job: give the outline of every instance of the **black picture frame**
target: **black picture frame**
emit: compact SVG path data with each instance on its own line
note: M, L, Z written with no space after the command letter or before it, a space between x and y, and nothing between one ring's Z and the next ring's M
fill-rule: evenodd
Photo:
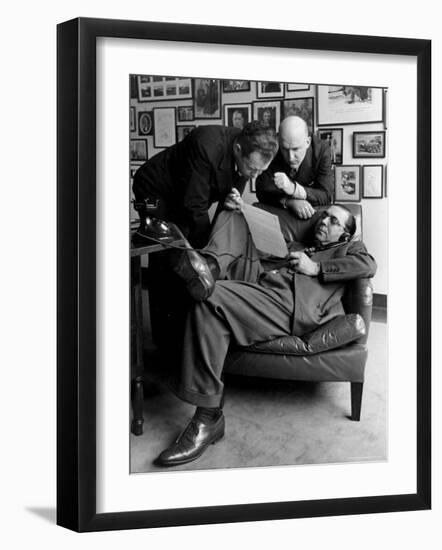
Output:
M335 202L343 203L348 202L360 202L362 190L362 177L361 165L335 165L334 170L334 178L335 182L334 197Z
M284 118L290 115L295 115L304 119L307 124L309 133L311 136L315 128L315 111L314 98L311 96L293 97L282 100L282 109Z
M135 132L136 130L136 110L135 106L130 106L130 130L131 132Z
M138 111L138 135L143 136L154 135L154 126L153 111Z
M80 532L182 525L270 520L338 515L392 512L429 509L431 505L431 262L431 179L430 164L431 142L431 42L427 40L209 26L183 24L80 18L58 24L57 84L58 88L57 117L58 153L57 171L58 191L57 299L58 305L57 366L57 524ZM97 465L96 446L97 429L96 422L96 360L97 294L96 269L97 247L95 237L97 229L96 177L96 88L96 44L99 37L147 40L162 40L267 47L411 56L417 61L417 228L417 279L416 432L416 491L403 494L312 500L219 505L195 508L178 508L105 513L97 513L96 500Z
M250 103L236 103L234 104L224 104L224 114L223 121L225 126L237 127L241 129L248 123L252 121L252 107ZM239 121L235 122L234 118L236 114L240 115Z
M249 92L251 89L251 82L246 80L222 80L222 89L223 93L230 93Z
M193 95L194 117L195 120L200 119L222 119L221 104L221 81L217 79L203 78L192 78L193 86Z
M177 121L180 122L186 122L193 121L194 119L194 109L193 105L186 105L182 106L178 106L177 109Z
M322 128L317 131L318 137L322 140L329 141L331 160L333 165L341 165L343 162L344 151L343 144L343 128ZM333 141L336 139L340 140L339 141L339 146L335 149Z
M133 162L146 161L148 157L148 152L147 139L139 138L132 138L130 141L130 161Z
M379 131L361 131L353 132L353 158L385 158L386 154L386 130L381 130ZM363 137L365 138L363 144L362 141Z

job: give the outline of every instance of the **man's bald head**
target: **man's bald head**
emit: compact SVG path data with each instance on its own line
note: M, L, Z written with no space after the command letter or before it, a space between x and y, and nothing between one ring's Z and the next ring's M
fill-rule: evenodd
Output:
M308 128L306 122L301 118L297 116L287 116L281 123L279 129L279 134L280 150L284 159L292 169L298 169L304 158L311 141L311 139L308 134Z

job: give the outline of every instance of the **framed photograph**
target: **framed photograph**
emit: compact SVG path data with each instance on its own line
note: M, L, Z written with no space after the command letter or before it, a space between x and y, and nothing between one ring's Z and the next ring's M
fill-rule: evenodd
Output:
M176 127L177 141L178 142L179 142L191 132L197 126L193 125L180 125Z
M136 75L137 77L138 101L141 102L155 100L155 101L181 99L192 98L191 78L172 77L168 77L156 75Z
M384 165L364 165L362 168L362 198L383 198L383 179Z
M193 106L178 106L177 108L178 122L182 122L193 121L194 119L194 113Z
M252 120L251 105L246 103L240 103L236 104L224 104L224 125L238 128L242 130L246 124Z
M134 106L131 106L130 109L130 131L136 131L136 111Z
M257 82L257 99L262 98L283 97L284 95L284 84L280 82L274 82L268 81L270 82Z
M335 202L359 202L361 199L361 165L343 165L341 166L335 166Z
M271 127L277 132L279 127L281 116L281 101L270 101L266 102L262 101L257 102L253 102L253 120L258 120L262 122L267 126Z
M194 88L194 113L195 119L221 119L221 101L220 80L212 79L193 78Z
M146 161L148 157L147 154L147 139L130 139L130 161Z
M251 91L251 85L250 81L246 80L223 80L223 93L239 92L244 91Z
M171 526L423 510L431 508L431 206L430 195L431 107L431 42L426 40L249 29L80 18L58 25L58 71L57 133L58 137L57 352L57 524L81 532ZM307 80L307 66L311 85L332 81L370 81L373 91L386 86L399 104L389 111L388 142L402 144L403 135L407 137L407 163L403 162L403 147L390 147L388 162L394 163L391 186L409 198L411 249L408 269L416 278L403 277L403 258L396 250L401 237L403 208L397 194L390 192L389 201L368 201L364 213L364 232L375 225L374 241L388 239L388 277L395 282L388 290L388 332L381 321L372 319L369 334L370 375L364 380L364 399L360 423L349 421L350 403L359 400L361 386L340 385L340 398L318 402L331 388L312 393L296 383L296 396L283 380L235 388L227 382L226 407L247 392L266 415L259 423L242 404L227 422L226 437L210 448L193 469L181 466L134 476L147 465L143 452L131 471L130 442L154 441L156 454L164 450L168 437L152 398L143 399L143 376L131 380L131 350L134 343L136 362L143 358L143 341L134 337L130 317L132 308L130 225L128 171L128 105L120 99L127 96L130 74L143 75L147 57L152 76L146 77L142 88L153 97L155 88L166 90L175 66L207 83L207 76L222 78L233 64L244 66L252 59L262 71L262 79ZM388 443L388 456L360 462L360 454L347 454L347 461L333 461L321 438L331 425L334 431L333 449L348 449L355 438L369 445L368 426L378 411L389 411L387 434L381 449ZM360 166L336 165L337 200L352 203L361 191ZM154 108L155 139L165 148L176 141L175 110ZM223 112L209 84L199 84L199 108L208 119L218 110L218 124ZM167 404L173 430L192 416L194 408L170 395ZM145 434L129 433L133 411L131 394L138 394L137 405L145 415ZM142 163L147 157L147 138L130 140L130 161ZM255 467L231 466L237 456L268 461ZM406 319L407 339L404 344L403 295L417 306ZM286 443L294 446L283 468L273 460ZM347 123L334 107L326 118L332 128ZM378 399L369 385L374 382L386 385L388 400ZM395 368L379 370L378 353L385 354L386 348ZM265 72L266 62L271 57L278 59L278 72ZM384 231L385 217L377 206L388 207L390 233ZM147 245L148 254L165 250L164 243ZM302 402L305 417L287 413ZM385 300L379 281L387 274L378 272L373 282ZM317 432L305 419L320 416ZM306 460L315 451L321 453L322 463ZM399 63L394 58L405 55L417 63ZM141 278L135 278L136 292L142 297ZM332 69L323 63L324 53L334 61ZM342 352L332 349L335 369ZM243 423L238 431L231 428L235 417ZM417 120L415 131L410 131L409 118ZM213 93L206 108L203 95Z
M342 164L343 158L343 128L328 128L330 129L319 130L318 135L321 140L326 141L329 145L332 164Z
M331 86L326 86L318 85L317 92L318 126L341 124L354 124L383 122L384 108L384 93L382 88L378 88L363 86L347 86L343 85Z
M314 130L314 101L313 97L301 97L303 98L285 99L283 102L283 114L284 118L291 115L295 115L301 117L306 121L310 136Z
M386 131L378 131L376 132L353 132L353 158L385 158L385 141Z
M153 117L153 111L140 111L138 114L138 134L141 136L145 136L152 135L154 126Z
M286 91L288 92L301 91L306 91L310 90L310 85L306 84L299 84L291 83L287 83L286 86Z
M175 125L176 127L176 112L175 107L153 108L154 126L154 146L157 148L168 147L172 145L176 142Z

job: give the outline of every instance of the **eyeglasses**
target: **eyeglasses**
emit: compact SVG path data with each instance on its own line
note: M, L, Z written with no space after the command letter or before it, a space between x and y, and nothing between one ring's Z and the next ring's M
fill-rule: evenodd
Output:
M333 215L329 214L327 211L323 211L321 215L321 220L325 220L326 218L330 218L330 224L334 226L339 226L345 230L346 229L344 225Z

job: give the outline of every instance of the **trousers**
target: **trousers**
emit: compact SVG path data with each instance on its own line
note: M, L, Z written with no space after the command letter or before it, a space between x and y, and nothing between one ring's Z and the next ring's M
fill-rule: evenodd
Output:
M208 244L204 250L204 254L213 256L217 261L220 268L220 280L216 281L214 292L206 301L197 303L192 306L186 319L182 360L179 380L176 392L181 399L198 406L209 407L218 407L222 401L223 387L221 376L225 359L230 345L247 346L290 334L294 304L292 285L293 275L286 270L268 271L260 260L245 219L240 213L222 211L218 217L214 227Z

